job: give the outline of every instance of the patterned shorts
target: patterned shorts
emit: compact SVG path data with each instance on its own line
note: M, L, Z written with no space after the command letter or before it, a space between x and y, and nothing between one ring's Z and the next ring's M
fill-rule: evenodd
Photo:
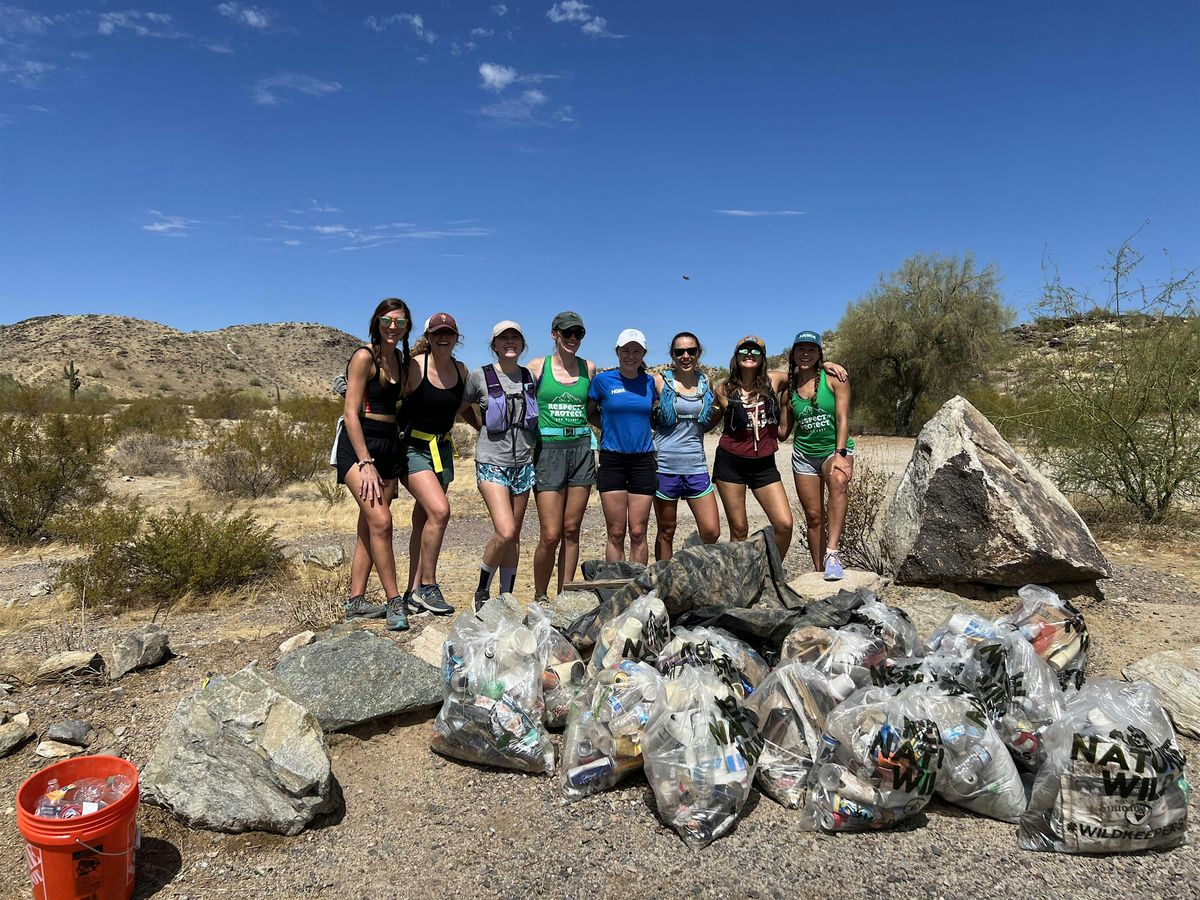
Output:
M535 470L532 463L514 466L508 466L476 462L476 474L477 482L486 482L498 484L507 488L514 495L529 492L533 486Z

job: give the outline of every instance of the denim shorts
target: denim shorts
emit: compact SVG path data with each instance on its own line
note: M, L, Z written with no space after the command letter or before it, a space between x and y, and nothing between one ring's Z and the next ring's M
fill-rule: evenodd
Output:
M534 483L535 471L533 463L521 465L509 466L487 463L476 462L476 475L477 483L485 482L498 484L507 488L511 494L516 495L530 491Z
M832 452L823 456L817 457L811 456L801 453L797 447L793 446L793 450L791 458L793 472L797 475L808 476L820 476L822 472L822 466L834 453ZM855 452L851 449L847 454L851 459Z
M655 496L662 500L672 501L697 499L705 496L713 492L714 487L707 471L687 475L658 473L658 488Z

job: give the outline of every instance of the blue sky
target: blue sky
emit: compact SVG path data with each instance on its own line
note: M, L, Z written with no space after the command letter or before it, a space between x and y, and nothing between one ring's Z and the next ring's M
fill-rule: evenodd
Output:
M1138 237L1149 277L1200 263L1200 3L900 3L439 2L129 3L38 2L0 12L0 322L51 313L105 312L149 318L189 331L247 322L316 321L361 334L378 298L403 295L420 318L445 309L461 322L466 361L480 363L495 319L521 320L537 353L556 310L577 308L589 326L585 352L605 363L621 327L645 329L657 361L674 331L690 327L709 347L709 361L724 362L736 337L753 330L781 350L798 329L834 327L846 306L913 252L973 253L1001 270L1005 297L1021 310L1037 299L1047 253L1069 283L1094 285L1106 251L1149 221Z

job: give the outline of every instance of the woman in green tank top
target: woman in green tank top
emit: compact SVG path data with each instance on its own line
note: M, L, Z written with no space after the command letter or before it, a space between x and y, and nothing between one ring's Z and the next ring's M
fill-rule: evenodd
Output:
M540 528L539 542L534 554L535 597L547 596L552 570L558 561L557 595L564 583L574 579L579 556L579 532L592 487L596 480L596 466L587 414L588 390L596 371L595 364L576 355L586 331L580 315L565 310L554 317L550 333L555 345L554 353L542 359L531 360L528 369L538 385L539 443L535 451L535 496Z
M797 495L806 516L808 542L815 569L824 571L825 580L838 580L845 575L838 547L848 507L848 486L853 473L853 442L848 433L848 416L850 401L850 385L848 381L829 380L822 369L823 357L821 337L817 331L802 331L796 335L789 356L788 381L783 393L781 435L784 440L794 430L792 465ZM828 489L827 504L822 495Z

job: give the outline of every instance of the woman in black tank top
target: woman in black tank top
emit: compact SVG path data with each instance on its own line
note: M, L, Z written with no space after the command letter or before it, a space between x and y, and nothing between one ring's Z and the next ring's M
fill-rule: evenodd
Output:
M381 302L373 313L369 328L371 346L358 349L347 364L347 388L343 410L343 420L336 447L337 481L346 484L359 508L355 547L351 567L351 595L345 605L346 618L377 618L386 614L388 628L399 631L408 628L401 595L398 589L392 540L393 526L390 505L396 494L398 479L404 472L404 455L397 427L397 404L401 399L409 363L408 337L411 329L411 314L404 300L390 298ZM368 577L374 567L388 599L385 606L369 602L366 596Z
M415 499L409 545L409 578L405 601L409 613L447 615L455 610L445 600L437 580L437 563L450 514L447 490L454 476L454 449L449 435L455 419L464 409L463 400L467 375L466 367L452 356L459 339L457 324L448 313L437 313L427 321L424 335L418 340L408 367L408 387L404 404L404 444L407 473L401 480Z

